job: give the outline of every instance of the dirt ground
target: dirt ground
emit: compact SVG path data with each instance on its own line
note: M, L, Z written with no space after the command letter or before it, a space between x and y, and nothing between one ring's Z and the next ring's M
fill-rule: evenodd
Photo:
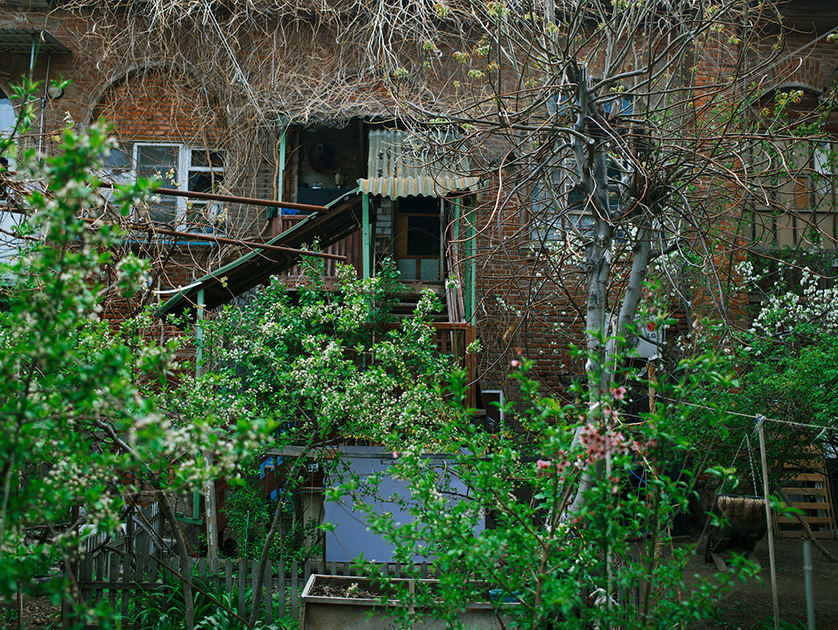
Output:
M737 583L733 591L724 596L713 619L692 625L693 630L738 629L746 630L752 628L773 629L773 604L770 578L769 549L768 542L764 539L756 545L756 557L762 568L759 574L764 583L751 579L746 584ZM779 608L781 620L803 630L807 629L806 599L803 566L803 541L798 539L775 539L776 572L777 576ZM814 602L818 630L838 630L838 563L830 563L813 546L812 555ZM714 564L705 564L697 557L689 564L687 574L709 575L717 571ZM838 558L838 540L820 540L834 557Z

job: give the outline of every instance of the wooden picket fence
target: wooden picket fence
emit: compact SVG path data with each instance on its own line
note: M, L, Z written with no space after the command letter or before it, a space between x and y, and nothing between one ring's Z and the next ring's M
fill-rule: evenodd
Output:
M270 624L280 616L289 615L291 619L298 620L300 613L300 593L312 572L329 575L356 575L352 563L315 561L267 564L265 581L260 601L252 604L248 594L255 587L258 565L257 560L205 559L192 560L182 573L176 557L165 555L122 554L111 551L97 554L88 553L79 561L78 572L79 599L83 603L95 605L107 600L111 609L120 617L123 630L140 630L141 626L135 623L137 611L134 603L145 593L165 588L167 582L172 583L180 574L188 578L197 587L208 590L214 598L223 592L232 596L231 608L238 616L247 619L253 604L259 607L258 619ZM398 563L378 564L378 569L399 577L402 569ZM69 628L72 623L70 608L66 605L62 615L62 628ZM423 562L419 567L423 577L434 577L432 565ZM88 630L94 630L95 626L84 626Z

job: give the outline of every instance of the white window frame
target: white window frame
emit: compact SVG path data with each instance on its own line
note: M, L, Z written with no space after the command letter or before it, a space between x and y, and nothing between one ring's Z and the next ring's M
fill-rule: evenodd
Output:
M503 408L506 402L505 399L504 391L499 389L492 389L490 390L483 390L482 393L484 397L488 395L493 396L491 397L497 396L499 405L498 407L494 407L489 408L489 404L485 406L486 418L491 417L491 414L497 413L499 425L503 424L505 420L505 414Z
M12 133L16 120L15 108L10 98L7 97L4 91L0 90L0 123L4 123L0 130L0 137ZM16 257L17 249L16 240L5 233L0 233L0 262L11 264ZM0 198L0 227L6 232L12 232L19 223L20 217L12 214L6 210L7 204L5 193ZM13 171L16 167L14 160L7 155L8 168ZM3 277L0 281L4 281L9 278Z
M116 183L126 184L135 182L140 174L140 152L143 147L162 148L170 148L177 151L175 181L162 180L162 188L173 188L185 192L189 191L190 173L215 173L224 176L227 166L200 166L192 165L193 152L205 153L206 149L185 144L168 142L150 142L140 141L133 143L129 150L118 149L130 157L130 168L104 172L104 176ZM201 231L215 231L212 226L222 209L220 202L212 202L200 201L178 196L173 198L175 213L173 227L178 230ZM207 220L207 225L199 228L188 225L187 217L190 210L196 207L206 209L203 213ZM209 153L221 154L226 158L225 151L213 149Z

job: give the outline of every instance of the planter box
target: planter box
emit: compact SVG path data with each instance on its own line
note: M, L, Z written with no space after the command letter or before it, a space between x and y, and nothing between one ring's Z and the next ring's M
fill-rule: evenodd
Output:
M397 626L396 618L386 609L403 606L399 601L391 600L385 604L379 600L348 597L312 595L322 585L342 591L355 584L358 590L374 593L380 592L379 586L367 578L343 576L332 576L312 574L302 593L303 606L300 621L300 630L394 630ZM474 603L460 613L459 618L466 629L485 630L505 630L507 620L501 620L494 607L488 603ZM444 630L445 621L423 617L421 611L417 611L416 618L412 626L414 630ZM422 584L433 584L437 580L422 580ZM395 582L410 583L408 579L399 579Z

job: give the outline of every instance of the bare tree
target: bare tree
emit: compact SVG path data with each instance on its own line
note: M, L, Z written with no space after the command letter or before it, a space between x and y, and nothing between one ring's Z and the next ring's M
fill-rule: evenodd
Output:
M631 337L651 265L658 261L668 279L676 281L681 265L691 266L704 277L706 293L724 310L715 257L734 243L736 207L751 184L744 159L755 140L747 124L749 105L765 87L762 78L782 48L782 32L768 28L777 22L773 3L713 2L616 2L597 0L546 0L542 2L453 2L445 18L462 25L456 37L450 28L425 45L425 69L415 66L415 73L434 72L436 82L448 67L451 93L425 90L430 81L414 79L408 69L394 83L404 117L434 146L439 159L448 151L468 154L470 168L503 183L492 208L493 215L522 207L529 212L519 231L499 244L502 249L523 241L534 250L539 263L551 264L557 276L570 271L568 263L585 272L584 308L591 391L607 392L614 379L615 334ZM428 132L429 127L444 126L460 130L456 140L435 141L441 134ZM447 56L453 57L459 67L452 70ZM486 161L486 146L496 149Z

